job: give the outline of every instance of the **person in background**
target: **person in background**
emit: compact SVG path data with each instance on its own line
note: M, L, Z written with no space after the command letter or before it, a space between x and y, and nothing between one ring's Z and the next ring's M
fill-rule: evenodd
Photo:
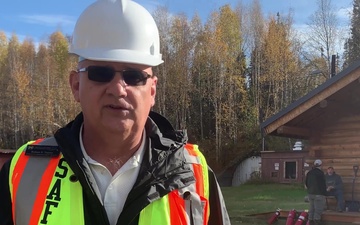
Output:
M140 5L130 0L98 0L85 9L76 23L69 52L78 57L77 69L70 72L69 81L71 90L75 100L79 103L82 111L73 121L56 131L54 136L28 142L20 148L10 162L4 165L0 174L0 225L21 225L36 224L59 225L170 225L174 224L203 225L226 225L230 223L222 194L215 176L207 164L197 145L189 144L185 130L175 131L167 119L151 110L154 105L158 79L152 68L163 63L161 55L158 29L150 13Z
M337 174L335 172L333 167L331 166L329 167L328 167L326 175L325 174L327 189L327 196L333 196L336 198L337 202L337 211L342 212L345 208L343 193L343 183L341 177Z
M310 225L317 225L321 224L321 216L324 210L325 205L326 201L326 185L325 176L322 170L321 171L322 161L319 159L315 159L313 168L307 173L305 181L305 186L307 189L309 200L309 215L308 217Z

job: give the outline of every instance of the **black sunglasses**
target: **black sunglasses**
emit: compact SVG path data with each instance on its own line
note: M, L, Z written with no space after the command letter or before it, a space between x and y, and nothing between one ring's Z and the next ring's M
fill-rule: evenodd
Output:
M105 66L87 66L89 67L82 68L77 71L80 72L88 72L88 78L89 80L101 83L107 83L111 81L114 77L116 73L116 72L120 72L124 81L126 85L131 86L138 86L145 85L147 81L148 77L149 78L153 76L149 74L144 71L133 69L127 69L119 71L116 71L113 67Z

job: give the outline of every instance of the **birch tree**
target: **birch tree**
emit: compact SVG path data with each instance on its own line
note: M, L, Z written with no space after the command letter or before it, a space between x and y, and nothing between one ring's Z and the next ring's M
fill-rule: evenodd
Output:
M190 33L190 26L185 15L181 14L174 17L172 21L172 25L170 31L170 49L169 53L171 60L167 83L168 90L167 95L168 100L166 106L167 112L171 114L170 117L177 128L182 129L186 127L186 122L188 115L187 116L189 105L189 95L192 89L190 79L191 52L193 48L193 37Z
M316 0L317 6L317 10L309 17L310 21L308 24L309 30L307 33L308 38L306 42L309 49L309 55L310 60L316 58L320 56L324 58L326 62L327 67L325 71L321 71L319 67L319 69L327 79L330 78L331 70L331 56L338 53L336 47L340 42L339 37L339 25L338 18L336 14L336 10L332 4L332 0Z
M158 7L153 13L154 20L155 20L158 27L160 39L160 52L162 56L164 63L154 69L154 74L158 77L159 81L157 85L157 89L156 102L154 109L155 110L165 116L167 116L166 106L168 101L167 94L169 90L166 85L168 82L168 75L170 72L170 65L171 61L170 50L171 49L170 36L168 35L170 32L172 21L169 11L166 7Z
M50 98L52 99L54 108L54 121L49 121L48 125L52 127L52 130L56 129L69 122L69 115L75 116L69 113L74 111L68 109L74 107L74 101L71 93L69 88L68 79L69 73L72 68L70 68L70 64L68 50L69 44L66 37L60 32L54 32L49 39L49 52L52 68L51 66L49 82L50 86Z
M0 87L2 91L0 93L0 127L6 127L8 124L8 119L5 106L7 101L6 97L8 96L7 91L7 81L6 83L7 78L6 76L8 68L7 66L8 60L7 62L8 48L8 41L6 36L4 32L0 31ZM8 135L4 132L0 132L0 146L5 146L7 145L7 141Z
M263 57L261 58L260 67L262 70L259 80L262 91L260 100L261 102L261 107L264 111L265 119L276 113L288 105L293 101L292 96L293 83L298 73L298 59L292 50L289 32L292 20L288 17L283 19L282 20L278 14L278 18L271 17L268 26L268 30L263 45L261 49Z
M31 38L26 38L22 43L19 48L19 62L17 66L18 70L14 77L19 94L18 96L18 101L20 105L19 118L22 125L19 131L21 134L21 143L26 142L28 137L33 137L34 131L34 121L32 118L36 116L34 109L37 105L35 101L36 97L33 93L34 93L34 84L32 81L34 77L36 52L35 46Z
M53 99L56 95L53 94L53 89L51 84L53 71L53 67L51 61L50 54L47 46L45 43L41 43L38 48L36 60L36 69L34 78L35 94L37 98L36 117L32 118L35 122L36 126L35 136L41 137L46 136L52 133L53 131L52 121L55 121L54 116L54 99Z
M9 41L8 47L7 64L7 68L6 75L3 81L6 86L6 95L5 97L7 100L6 104L3 106L5 110L5 114L8 120L7 124L5 128L5 132L8 132L9 136L8 141L19 147L21 138L20 131L21 127L20 118L20 108L21 106L19 102L19 97L20 95L18 87L17 77L19 77L23 71L21 71L21 67L19 67L20 63L19 51L20 43L18 37L13 33Z
M257 126L261 123L263 119L259 114L260 111L262 111L261 99L261 95L262 91L261 88L260 77L262 73L261 61L263 56L262 55L261 46L263 45L265 36L266 22L263 16L262 9L259 0L254 0L250 5L241 10L242 14L242 24L244 40L244 47L245 51L250 55L250 64L248 70L247 76L249 85L249 93L251 101L253 105L253 110L259 120L254 121Z
M238 121L242 113L241 108L243 105L245 97L244 66L245 66L241 44L240 22L236 13L228 4L220 8L219 12L214 12L206 24L204 34L206 46L206 57L207 73L204 80L205 93L209 94L207 98L213 113L214 123L213 129L215 136L215 157L216 161L223 161L221 149L231 141L236 139L239 125Z

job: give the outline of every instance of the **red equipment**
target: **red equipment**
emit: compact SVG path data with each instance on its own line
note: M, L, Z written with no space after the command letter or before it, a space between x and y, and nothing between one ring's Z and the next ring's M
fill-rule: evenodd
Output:
M293 225L295 220L296 215L296 211L297 210L293 209L291 211L290 210L286 221L286 225Z
M277 209L270 219L268 220L268 224L270 225L277 221L280 215L280 211L282 210L278 209Z
M301 225L305 224L305 221L306 223L308 217L308 213L307 211L303 211L299 216L295 224L296 225Z

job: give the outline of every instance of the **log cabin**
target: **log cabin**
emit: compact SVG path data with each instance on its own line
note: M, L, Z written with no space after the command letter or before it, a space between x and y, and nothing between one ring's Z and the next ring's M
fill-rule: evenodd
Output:
M324 173L329 166L333 166L337 174L341 175L344 185L344 196L346 201L360 201L360 170L358 174L356 170L360 164L360 60L341 72L333 76L321 85L262 123L261 126L264 135L271 135L294 138L305 140L307 144L303 147L308 153L305 158L304 169L304 175L310 169L315 159L320 159L324 162L322 168Z

